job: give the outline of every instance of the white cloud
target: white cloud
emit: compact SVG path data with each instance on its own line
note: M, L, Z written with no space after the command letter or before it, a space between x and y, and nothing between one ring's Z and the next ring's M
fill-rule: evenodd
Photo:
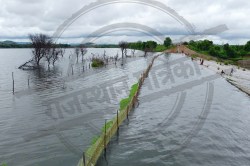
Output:
M56 30L60 24L80 9L94 0L53 0L21 0L0 0L0 40L10 39L15 40L25 39L29 33L46 33L52 35ZM250 14L250 1L242 0L235 1L231 0L225 0L221 1L213 0L188 0L161 0L160 2L173 9L181 16L185 18L190 23L195 26L195 30L201 32L206 29L214 27L221 24L226 24L230 30L209 38L217 42L223 41L234 43L243 43L250 39L250 33L248 29L250 28L250 22L247 21ZM176 39L187 34L187 29L173 18L169 15L158 9L148 6L140 4L116 3L97 8L82 16L69 26L63 35L64 38L60 41L71 42L81 41L83 37L107 25L125 22L130 22L148 26L158 31L167 36L171 36ZM115 43L123 39L130 40L137 40L150 39L150 36L146 36L142 33L135 36L127 35L132 32L123 30L121 34L113 33L104 37L98 41L103 43L106 41L109 43Z

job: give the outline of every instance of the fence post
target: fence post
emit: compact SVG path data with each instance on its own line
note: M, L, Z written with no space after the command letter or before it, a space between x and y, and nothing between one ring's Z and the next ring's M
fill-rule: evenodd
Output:
M117 110L117 130L119 130L119 110Z
M13 89L13 95L15 91L14 88L14 72L12 72L12 78L13 86L12 91Z
M107 120L105 118L105 127L104 140L104 155L106 159L106 124Z
M85 153L83 151L83 166L86 166L86 162Z
M127 120L129 120L128 116L128 112L129 106L127 106L126 110L127 116Z
M72 71L72 75L74 75L73 66L73 64L71 67Z
M119 135L119 110L117 110L117 138Z
M30 74L28 77L28 89L30 86Z

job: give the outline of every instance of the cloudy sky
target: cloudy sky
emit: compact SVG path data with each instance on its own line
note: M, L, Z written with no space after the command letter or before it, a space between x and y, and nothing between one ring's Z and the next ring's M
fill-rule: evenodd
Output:
M250 22L247 17L250 15L250 1L246 0L178 0L160 0L154 2L153 0L126 0L126 4L123 0L111 0L88 0L0 0L0 41L6 40L21 41L28 41L27 36L31 33L43 33L56 36L58 37L58 42L71 43L89 41L97 43L116 43L122 40L130 41L147 40L154 40L161 42L162 38L166 36L170 36L176 41L189 38L202 39L206 38L212 40L216 43L221 44L229 42L235 44L243 44L250 39ZM210 33L202 33L207 29ZM221 25L225 28L217 28Z

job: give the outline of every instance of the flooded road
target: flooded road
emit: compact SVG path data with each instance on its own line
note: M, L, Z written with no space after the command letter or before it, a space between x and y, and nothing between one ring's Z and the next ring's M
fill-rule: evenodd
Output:
M104 166L127 165L135 165L140 166L149 165L156 166L186 165L195 166L204 165L209 166L246 165L250 165L250 147L249 143L250 139L250 129L249 125L250 119L250 100L248 96L229 84L227 81L218 76L213 72L202 66L198 66L199 70L194 70L198 67L190 59L178 54L172 54L169 56L163 56L155 61L155 63L141 91L140 98L140 104L129 117L129 122L123 124L120 129L119 138L115 138L109 147L107 155L107 161L102 157L99 161L98 165ZM187 71L187 74L182 71Z

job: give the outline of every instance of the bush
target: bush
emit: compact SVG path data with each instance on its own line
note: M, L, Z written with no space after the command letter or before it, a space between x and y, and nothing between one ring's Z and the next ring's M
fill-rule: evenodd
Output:
M104 65L104 61L101 59L97 58L93 58L92 61L92 65L90 66L95 67L102 67Z

